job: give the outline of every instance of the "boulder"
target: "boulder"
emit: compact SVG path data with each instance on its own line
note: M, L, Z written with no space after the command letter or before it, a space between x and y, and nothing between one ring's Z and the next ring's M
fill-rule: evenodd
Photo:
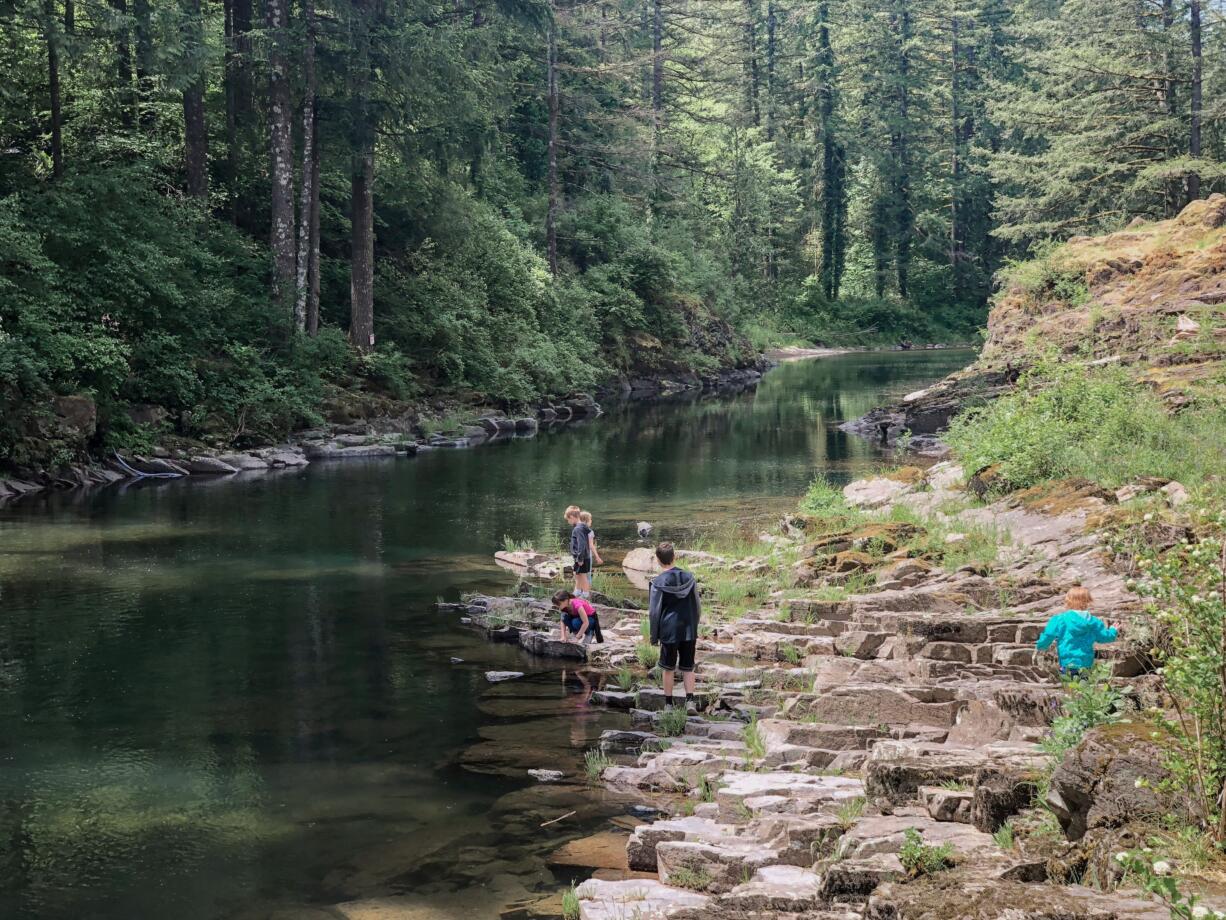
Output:
M892 503L899 498L915 490L914 484L884 477L876 477L870 479L856 480L844 487L843 492L844 497L852 506L868 509L883 507Z
M563 772L555 770L545 769L528 769L528 775L539 782L546 783L553 783L560 782L564 777Z
M226 475L238 472L236 467L223 461L217 457L201 455L192 457L183 463L188 472L194 475Z
M267 470L269 466L267 461L259 457L245 453L231 453L220 455L215 459L240 472L245 471Z
M970 823L979 830L988 833L994 833L1012 817L1032 805L1038 790L1038 782L1035 774L1004 769L986 768L977 772L974 779L974 791L970 811Z
M97 411L96 404L90 396L78 395L55 396L53 407L62 427L67 429L77 440L86 441L93 437L96 431L97 419Z
M580 902L580 920L630 920L637 917L643 920L656 920L685 909L705 907L711 900L709 895L668 886L655 880L639 879L612 881L589 879L575 889Z
M1169 776L1163 766L1168 748L1154 726L1143 723L1120 723L1091 729L1077 746L1068 752L1053 773L1046 804L1056 815L1066 835L1073 840L1081 839L1089 830L1122 827L1137 819L1157 818L1170 813L1187 815L1188 800L1160 792L1157 787Z

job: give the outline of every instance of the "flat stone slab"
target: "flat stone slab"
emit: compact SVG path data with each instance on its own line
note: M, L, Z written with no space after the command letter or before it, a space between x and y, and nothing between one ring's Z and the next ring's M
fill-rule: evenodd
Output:
M575 891L580 900L580 920L664 920L669 914L684 908L698 908L706 906L711 900L710 896L668 886L654 880L640 879L620 881L603 881L591 879L579 885Z
M758 869L749 881L737 886L719 901L721 907L726 905L742 911L756 911L796 913L815 909L823 906L820 896L820 877L810 869L787 865L774 865Z
M728 770L720 779L721 785L715 794L722 820L733 822L744 817L744 811L779 811L799 809L809 812L819 811L824 806L833 805L865 795L864 784L858 779L849 777L819 776L802 773L777 771L769 772L747 772Z
M484 673L488 682L495 683L521 678L524 676L524 672L512 671L488 671Z

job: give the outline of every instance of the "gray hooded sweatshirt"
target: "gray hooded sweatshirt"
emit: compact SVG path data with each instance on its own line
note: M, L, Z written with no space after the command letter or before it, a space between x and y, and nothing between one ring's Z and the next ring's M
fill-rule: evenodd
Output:
M687 571L674 567L664 571L651 581L649 597L650 642L672 645L697 640L700 615L700 605L699 594L694 576Z

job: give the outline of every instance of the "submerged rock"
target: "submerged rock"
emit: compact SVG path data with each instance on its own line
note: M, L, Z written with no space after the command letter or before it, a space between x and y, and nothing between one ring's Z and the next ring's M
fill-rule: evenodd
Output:
M488 682L496 683L524 677L524 672L512 671L488 671L484 673Z

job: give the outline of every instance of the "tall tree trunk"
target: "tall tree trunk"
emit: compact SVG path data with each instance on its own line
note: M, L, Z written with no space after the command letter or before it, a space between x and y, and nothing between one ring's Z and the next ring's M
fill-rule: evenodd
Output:
M224 92L226 111L226 178L231 222L240 223L240 186L241 164L252 106L252 90L249 66L250 38L252 27L252 0L224 0L226 19L226 44L224 67Z
M962 136L960 104L961 98L959 58L960 54L959 39L959 18L955 9L951 22L951 58L950 103L951 128L950 199L950 225L948 259L951 273L954 301L959 301L962 296L961 273L962 256L960 251L961 235L961 219L960 202L962 182Z
M546 244L549 269L555 277L558 272L558 253L556 229L560 200L558 169L558 140L560 105L557 69L557 51L556 18L551 18L548 36L547 61L548 128L547 167L548 200L546 220ZM556 7L552 12L556 15Z
M651 100L652 124L652 156L651 171L652 177L651 200L652 211L659 207L662 200L662 182L661 178L662 164L663 102L663 79L664 67L663 44L663 19L662 0L653 0L652 37Z
M777 22L776 10L774 0L768 0L766 24L767 28L766 67L767 71L766 92L766 135L768 140L773 140L775 135L777 115L776 110L776 96L777 40L776 36Z
M755 0L744 0L744 10L745 20L743 28L744 32L746 83L746 109L753 127L759 127L761 123L759 100L759 84L760 78L756 44L757 40L756 26L757 13Z
M903 0L898 16L899 38L898 125L894 134L895 173L894 205L896 209L896 236L894 246L898 295L905 299L909 294L909 272L914 224L911 197L910 127L909 116L910 45L912 37L912 23L910 11Z
M291 315L296 277L294 234L295 221L293 186L294 177L290 87L287 70L287 0L268 0L267 11L271 40L269 52L269 142L271 178L271 245L273 260L272 297L284 309L287 317Z
M308 295L307 304L307 334L312 337L316 336L319 328L320 314L320 140L317 122L312 137L314 148L311 160L311 174L312 196L309 219Z
M115 49L116 84L119 96L119 112L121 126L125 129L131 129L135 123L136 99L133 89L132 56L128 27L124 26L116 30ZM109 0L110 7L121 19L126 20L128 13L127 0Z
M154 119L154 113L151 103L153 92L153 46L151 13L149 0L133 0L132 8L135 21L136 49L136 105L139 124L143 127L151 126Z
M62 127L60 73L60 38L57 18L53 0L44 0L43 6L44 24L47 52L51 152L53 176L59 178L63 173Z
M1200 158L1202 151L1201 126L1202 116L1202 38L1201 5L1200 0L1190 0L1190 19L1192 62L1191 113L1189 144L1189 153L1192 158ZM1188 178L1188 191L1190 200L1199 199L1201 192L1200 175L1194 171Z
M75 4L74 0L65 0L64 7L64 33L70 36L74 34L75 30Z
M1171 33L1174 23L1173 0L1161 0L1161 20L1163 36L1163 61L1164 77L1162 81L1160 102L1163 115L1167 123L1166 145L1165 156L1172 159L1178 156L1178 142L1175 132L1171 128L1176 119L1176 87L1174 77L1174 63L1171 45ZM1164 181L1164 217L1173 217L1181 205L1183 181L1176 178Z
M889 259L889 227L890 209L882 190L878 190L873 203L871 225L871 234L874 262L874 290L877 298L884 298L887 282Z
M843 149L836 136L834 123L836 76L829 27L829 4L823 0L818 7L818 54L816 73L818 84L818 127L822 150L822 163L820 181L820 238L821 258L818 278L827 300L835 300L838 296L845 246L843 231L843 218L846 196L844 188Z
M204 103L204 79L203 64L197 63L197 70L192 81L183 91L186 191L190 197L207 201L208 193L208 139ZM189 19L188 40L193 46L188 59L200 62L204 39L201 0L188 0L186 11Z
M351 172L351 247L350 260L351 280L350 341L360 351L370 351L375 345L373 300L374 268L373 196L375 131L369 108L369 94L372 75L371 54L372 4L360 0L355 5L356 27L354 41L356 64L353 74L352 104L355 139Z
M309 295L309 264L311 256L311 233L312 211L317 193L313 180L315 172L313 165L316 149L315 139L317 100L316 61L316 41L313 0L303 0L303 13L306 31L303 56L304 96L302 108L302 139L303 161L299 213L296 294L294 315L295 327L300 333L307 330L307 303Z

